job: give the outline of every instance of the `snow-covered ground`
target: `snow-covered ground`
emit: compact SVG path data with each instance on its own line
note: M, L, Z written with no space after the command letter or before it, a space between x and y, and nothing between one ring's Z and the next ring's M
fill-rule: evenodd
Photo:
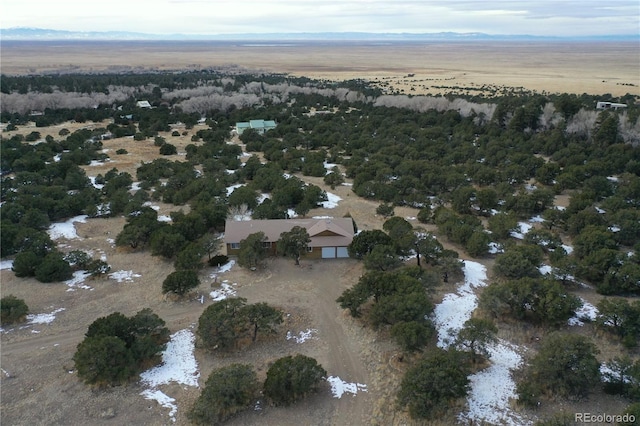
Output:
M217 268L217 271L209 276L213 279L216 274L227 272L232 269L236 262L235 260L229 260L227 263Z
M142 276L139 274L137 274L130 270L129 271L119 270L108 275L109 278L115 280L119 283L126 282L124 281L131 282L135 279L133 278L138 278Z
M245 184L236 184L231 186L230 186L226 188L226 192L227 196L230 196L233 192L236 189L240 187L245 186Z
M503 253L504 251L503 245L501 243L491 242L490 241L488 251L490 254L494 254Z
M238 283L229 284L228 280L224 280L221 284L220 289L211 291L209 296L215 301L220 301L232 297L236 296L236 291L234 287Z
M526 222L519 222L518 225L518 229L517 231L513 231L511 232L511 236L518 239L524 239L524 236L530 231L532 227L533 226Z
M261 193L258 197L257 202L259 203L257 204L262 204L265 200L270 198L270 194L265 193Z
M331 391L334 397L340 399L344 393L350 393L355 396L359 391L367 392L367 385L358 383L352 383L346 382L337 376L329 376L327 379L331 386Z
M104 162L96 160L91 160L90 164L87 166L102 166L108 163L114 162L114 161L110 159L106 159Z
M477 297L473 288L483 287L487 285L486 281L487 277L486 273L486 269L481 263L466 260L464 263L464 270L465 278L464 283L458 288L456 293L450 293L445 296L442 302L435 307L433 320L438 333L438 347L446 348L451 344L466 321L471 318L471 314L477 308Z
M90 273L80 270L82 271L75 271L72 278L64 282L68 287L67 292L74 291L78 288L84 289L93 290L93 288L85 284L84 283L86 278L90 276Z
M505 341L499 341L488 348L491 365L469 377L471 389L467 397L468 410L460 413L459 418L462 422L487 422L496 424L523 425L532 423L511 410L509 400L516 397L516 385L511 375L511 371L521 365L522 359L518 352L520 348ZM486 268L481 263L465 260L464 265L465 280L455 293L446 294L442 302L434 308L433 320L438 334L438 346L445 349L451 345L477 306L477 297L475 293L475 289L487 286L487 279Z
M342 198L332 193L328 192L326 193L327 195L328 201L326 201L322 202L322 207L328 209L332 209L337 207L340 200L341 202Z
M104 186L104 184L100 184L96 183L96 176L88 176L92 185L93 186L97 189L102 189Z
M585 321L595 321L598 313L598 309L593 305L582 298L580 298L583 304L582 307L577 310L576 311L574 316L568 320L568 325L573 326L583 326Z
M156 211L158 211L160 210L160 206L152 204L151 202L147 201L142 204L142 206L146 207L150 207L152 209Z
M315 339L314 335L319 331L316 329L308 329L304 331L300 331L297 335L292 333L291 331L287 331L286 340L293 340L299 344L304 342L310 339Z
M47 232L50 238L54 240L61 238L72 239L79 239L74 223L77 222L82 223L86 223L87 215L79 215L61 223L55 223L51 224Z
M467 397L468 411L461 413L458 418L464 422L471 420L475 423L486 422L490 424L521 425L528 425L533 423L511 410L509 400L513 398L517 398L516 385L511 376L511 370L518 368L522 362L522 357L518 354L519 348L505 341L500 341L488 348L491 365L487 368L469 376L471 389Z
M573 247L565 244L562 244L562 246L567 254L569 255L572 254L573 250Z
M57 313L64 311L66 308L58 308L50 313L36 314L31 314L27 315L26 319L29 324L50 324L55 318Z
M147 399L155 400L163 407L171 409L169 415L173 422L175 422L175 416L178 408L174 398L170 397L161 391L157 389L160 385L165 385L174 382L182 385L195 387L199 387L198 380L200 376L197 362L194 355L195 343L195 336L189 329L183 329L171 335L171 339L162 355L162 364L140 374L142 384L149 387L140 394Z
M547 275L552 274L553 270L553 268L549 265L544 264L537 268L542 275Z

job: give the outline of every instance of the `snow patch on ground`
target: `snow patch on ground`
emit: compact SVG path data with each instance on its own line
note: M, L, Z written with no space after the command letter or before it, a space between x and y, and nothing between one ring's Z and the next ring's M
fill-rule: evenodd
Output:
M105 160L107 161L90 160L92 161L87 165L90 166L102 166L106 164L107 163L109 163L114 162L110 159ZM104 150L103 151L104 153Z
M218 267L216 272L210 275L210 278L214 278L216 274L223 273L227 272L232 269L236 262L235 260L229 260L227 263Z
M500 243L494 242L490 242L488 251L491 255L492 254L504 253L504 249L502 244Z
M65 308L58 308L50 313L36 314L29 314L26 318L29 324L50 324L55 318L56 314L65 310Z
M265 193L261 193L258 197L257 203L260 204L262 204L265 200L270 198L270 194Z
M349 383L344 381L337 376L329 376L327 379L331 386L331 391L334 397L340 399L344 393L350 393L355 396L359 391L367 392L367 385L358 383Z
M160 206L156 205L151 204L153 203L147 201L141 205L145 207L150 207L152 209L156 211L158 211L160 210Z
M549 265L545 265L547 264L540 266L538 269L541 274L544 275L552 274L553 270L553 268Z
M177 406L175 403L175 399L170 397L162 392L158 390L152 389L147 389L140 393L145 399L157 401L161 406L170 409L169 415L173 422L175 422L175 416L177 412Z
M64 282L69 287L67 290L68 292L73 291L77 288L92 290L94 289L89 286L84 284L85 279L91 275L90 273L80 270L82 271L75 271L72 278Z
M88 176L93 187L100 190L101 189L104 187L104 184L100 184L96 183L96 176Z
M213 301L219 301L238 295L234 287L238 283L229 284L227 279L221 283L221 289L210 291L210 295Z
M595 321L598 313L598 309L593 305L585 300L580 298L583 304L582 307L576 310L575 315L568 320L568 325L573 326L583 326L585 320L590 322Z
M172 382L176 382L184 385L198 387L198 379L200 375L197 362L194 355L195 343L195 337L192 331L184 329L173 334L162 355L162 364L140 374L142 382L151 387L155 387Z
M335 163L330 163L325 161L323 164L323 165L326 170L326 174L330 174L331 173L333 168L337 166L337 164Z
M81 215L71 218L64 222L51 224L47 232L50 238L54 240L61 238L72 239L79 239L74 223L77 222L82 223L86 223L87 215Z
M134 278L142 277L140 276L142 275L133 273L134 272L130 270L128 271L121 270L112 273L107 276L110 277L108 278L116 280L119 284L125 281L129 282L133 282Z
M517 398L516 385L511 376L511 370L518 368L522 362L522 357L518 354L517 347L505 341L501 341L488 348L491 366L470 376L470 391L467 397L469 410L459 415L460 421L471 420L478 423L482 421L492 424L527 425L532 423L509 409L509 399Z
M305 331L301 331L296 335L292 333L290 332L292 331L287 331L286 338L286 340L295 340L295 342L299 344L304 342L310 339L315 339L314 334L317 334L318 330L316 329L308 329Z
M433 320L438 333L438 347L446 348L451 344L466 321L471 318L471 314L477 308L477 297L473 288L483 287L487 285L486 281L487 279L486 268L481 264L476 262L465 260L464 265L465 282L458 288L456 293L450 293L445 296L442 302L435 307Z
M230 186L226 188L226 191L227 197L231 195L235 189L236 189L240 187L245 186L245 184L236 184L231 186Z
M155 400L163 407L171 409L169 415L174 423L178 407L175 403L175 399L170 397L157 389L158 386L167 384L173 382L188 386L199 387L198 380L200 373L198 369L198 365L194 355L195 343L195 336L189 329L183 329L171 335L171 339L162 355L162 364L140 374L142 383L150 388L143 391L141 395L150 400Z
M505 341L500 341L488 347L491 366L470 376L470 391L467 398L469 409L458 416L461 421L470 420L475 423L483 421L494 424L530 424L532 423L511 411L509 403L510 398L516 398L516 385L511 376L511 370L515 369L522 363L522 359L518 352L518 347ZM445 348L451 345L477 306L477 298L474 289L487 286L487 275L485 266L479 263L465 260L463 269L465 277L464 283L459 287L456 292L445 295L443 301L435 307L433 318L438 334L438 347Z
M524 239L525 234L529 232L532 227L533 226L528 223L524 222L519 222L518 225L518 230L513 231L509 234L513 237L519 239Z
M325 201L321 203L324 208L328 209L332 209L337 207L340 200L341 202L342 198L332 193L328 192L326 193L327 195L328 201Z

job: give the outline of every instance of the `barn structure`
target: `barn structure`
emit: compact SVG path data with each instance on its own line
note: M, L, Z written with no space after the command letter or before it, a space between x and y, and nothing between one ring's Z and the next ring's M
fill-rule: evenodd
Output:
M332 218L330 219L280 219L272 220L226 221L224 241L227 249L227 255L237 255L240 249L240 242L245 239L251 234L263 232L266 237L263 245L270 255L277 255L277 242L280 238L281 233L291 231L292 227L299 226L305 228L311 239L306 253L302 257L310 259L348 258L347 246L352 242L354 234L353 222L351 218Z

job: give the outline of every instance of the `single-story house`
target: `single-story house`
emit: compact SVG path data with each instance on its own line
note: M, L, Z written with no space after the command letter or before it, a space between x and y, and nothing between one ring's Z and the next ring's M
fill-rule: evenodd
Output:
M227 250L227 255L237 255L240 249L240 241L244 240L251 234L263 232L267 238L262 245L268 250L270 255L277 255L277 242L280 238L281 233L291 231L292 227L299 226L305 228L310 237L311 241L308 245L307 253L303 253L303 257L312 259L345 258L349 257L347 247L352 242L354 234L353 222L351 218L333 218L329 219L286 219L264 220L235 221L231 220L226 221L224 240Z
M241 135L245 130L249 129L253 129L260 134L264 134L266 131L271 130L276 128L276 123L272 120L266 120L259 119L255 120L251 120L248 122L236 122L236 131L238 135Z
M141 100L143 101L138 101L136 102L136 106L139 108L152 108L152 105L146 100Z

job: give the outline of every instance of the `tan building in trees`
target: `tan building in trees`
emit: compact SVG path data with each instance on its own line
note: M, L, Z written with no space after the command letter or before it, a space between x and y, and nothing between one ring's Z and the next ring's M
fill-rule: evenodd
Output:
M353 222L351 218L332 218L330 219L293 219L235 221L227 220L224 239L228 256L237 255L240 249L240 242L245 239L251 234L263 232L267 239L262 243L272 256L277 254L277 242L280 238L281 233L290 231L295 225L305 228L311 239L307 252L303 257L315 259L348 258L347 246L352 242L354 234Z

